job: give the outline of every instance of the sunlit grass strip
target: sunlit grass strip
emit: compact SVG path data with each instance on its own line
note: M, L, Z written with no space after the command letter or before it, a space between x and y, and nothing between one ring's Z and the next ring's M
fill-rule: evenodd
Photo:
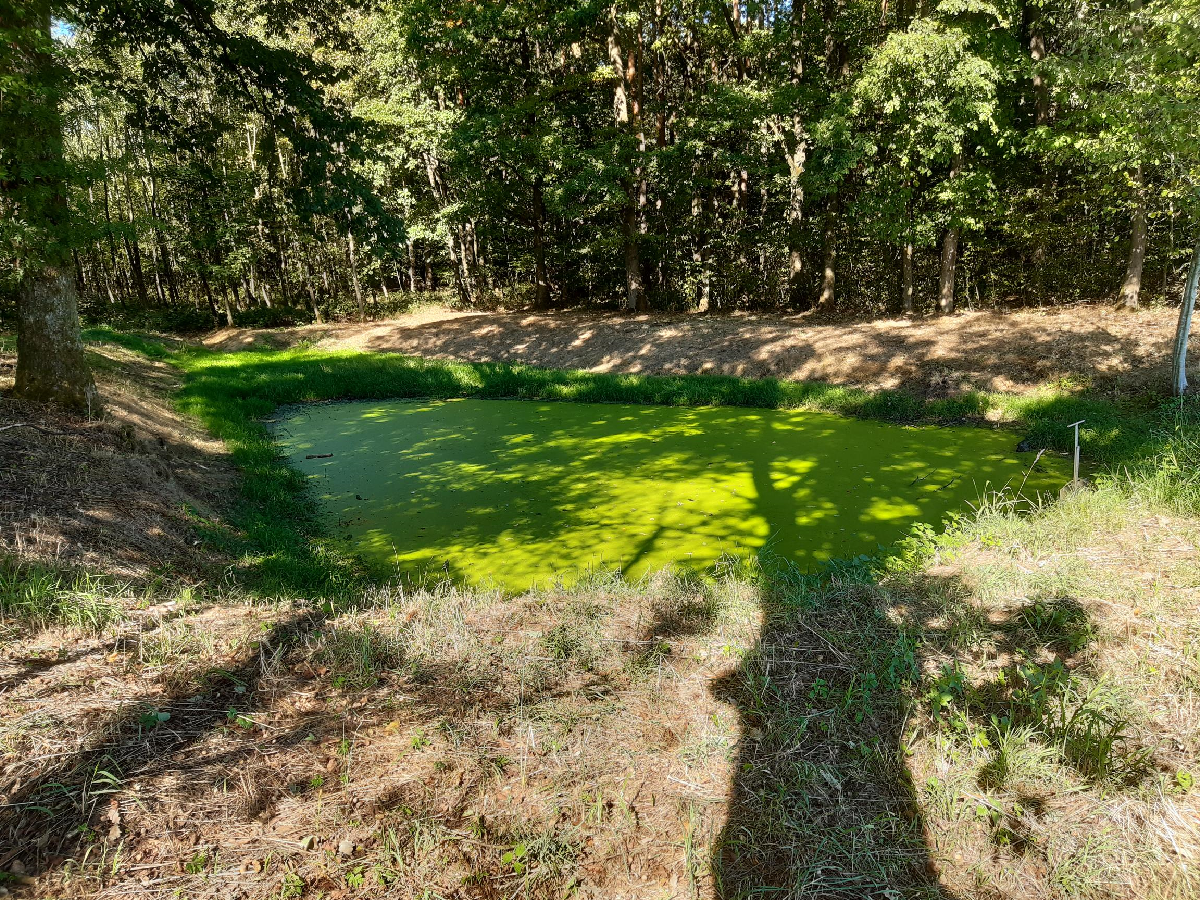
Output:
M815 410L898 423L959 423L994 419L1029 431L1035 445L1067 450L1072 435L1064 426L1083 417L1088 423L1082 432L1087 455L1099 462L1125 461L1149 435L1144 410L1123 409L1111 401L1047 389L1027 396L972 392L949 398L925 399L903 390L871 391L816 382L800 382L707 375L668 376L597 373L539 368L511 363L471 363L424 359L393 354L299 350L227 353L174 355L191 376L184 393L197 413L228 401L253 402L255 415L266 415L274 405L303 402L408 398L435 399L465 398L645 404L673 406L721 406Z

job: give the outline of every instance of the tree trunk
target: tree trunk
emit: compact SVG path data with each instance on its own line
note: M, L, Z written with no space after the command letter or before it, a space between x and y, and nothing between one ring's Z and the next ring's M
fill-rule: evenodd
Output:
M453 229L447 229L447 247L451 268L453 272L459 300L464 306L469 306L472 301L462 274L462 270L459 264Z
M624 299L623 308L633 311L643 311L645 306L638 242L638 217L636 199L632 183L629 183L622 219L622 231L626 278L626 294Z
M364 299L358 274L354 240L352 231L348 229L348 252L349 266L358 314L359 322L366 322L366 311Z
M546 265L544 241L544 228L545 212L542 179L539 175L534 179L532 196L533 206L535 274L535 287L534 308L538 310L548 309L550 305L550 292Z
M947 230L943 242L939 280L938 309L942 314L948 315L953 313L955 308L955 275L960 235L960 229L952 227Z
M27 273L23 279L18 299L18 356L14 396L32 401L53 403L94 416L101 410L98 394L86 359L81 333L74 276L65 263L57 265L43 263L39 270Z
M824 311L832 311L836 304L836 228L839 209L839 196L836 191L829 200L824 220L823 251L823 269L821 287L816 307Z
M707 200L697 193L693 195L691 204L692 222L690 233L692 244L692 261L698 273L695 291L695 301L698 311L708 312L711 304L711 277L707 262L707 249L705 243L705 231L704 210Z
M162 269L161 260L158 247L156 243L151 243L151 259L153 264L156 293L160 306L168 306L168 298L163 286Z
M219 318L219 309L216 303L210 284L206 275L202 269L198 273L201 283L203 291L211 313L214 319Z
M699 312L708 312L711 307L711 276L706 263L706 250L701 244L695 244L693 251L693 262L700 268L700 275L697 282L695 301Z
M789 200L787 238L789 258L788 281L789 301L794 305L803 301L803 280L802 225L804 202L803 178L806 162L806 141L801 120L798 115L793 117L792 128L792 138L794 145L786 154L789 171Z
M106 227L105 232L111 259L113 277L117 282L122 295L121 300L122 305L126 305L126 299L128 295L128 288L120 269L113 232L114 228L112 220L107 171L104 172L102 196ZM105 153L108 143L107 137L100 143L100 161L103 166L106 160Z
M139 305L144 308L149 306L149 297L142 268L140 250L136 238L131 242L127 234L122 234L122 240L125 248L130 271L136 292Z
M77 291L67 238L71 232L67 199L62 123L58 105L58 74L51 53L51 8L48 0L37 0L24 16L10 22L8 12L0 10L0 29L20 31L33 25L36 43L23 61L18 54L18 64L27 63L30 91L16 90L6 100L5 118L15 115L24 127L23 139L14 140L15 151L26 158L18 158L15 172L32 171L29 181L22 179L0 185L3 190L15 190L29 220L49 238L39 247L40 259L30 259L22 276L17 305L18 320L17 363L14 396L31 401L54 403L95 416L102 409L81 338Z
M131 183L127 174L124 178L128 208L126 220L129 227L128 232L123 232L122 237L138 299L139 305L144 308L149 306L149 296L142 261L142 256L136 228L135 211Z
M622 307L631 310L643 310L645 305L638 239L639 235L639 215L637 186L632 177L625 179L624 188L625 199L621 225L626 275L626 290ZM632 91L631 79L637 76L635 60L630 56L631 65L627 69L621 43L620 21L615 5L611 10L611 29L608 39L608 55L615 74L614 95L614 115L618 131L629 133L636 132L638 114L631 97Z
M1046 127L1050 121L1050 95L1049 84L1042 70L1042 65L1047 53L1046 44L1041 28L1040 11L1028 4L1025 11L1038 17L1029 26L1029 51L1033 67L1032 84L1034 96L1035 126ZM1033 250L1033 288L1040 308L1043 301L1043 279L1047 254L1045 232L1038 232ZM1043 171L1039 180L1039 191L1042 208L1045 209L1046 197L1053 191L1054 179L1048 171Z
M1132 221L1130 250L1125 278L1119 296L1117 305L1122 309L1133 310L1138 309L1144 263L1147 250L1147 223L1142 171L1140 165L1134 173L1135 197Z
M233 308L233 302L231 299L231 292L223 287L222 292L223 309L226 320L227 327L233 328L235 323ZM236 297L236 287L233 291Z
M1173 358L1172 393L1181 396L1188 391L1187 373L1186 369L1188 344L1192 319L1196 303L1197 292L1200 287L1200 240L1198 240L1194 251L1183 297L1174 341Z
M902 251L902 309L905 314L912 314L915 308L914 299L913 268L913 259L914 247L910 233L906 239Z
M323 316L313 282L311 266L307 258L301 253L302 269L306 291L309 297L315 324L321 324L324 322Z
M456 228L460 253L461 276L465 302L469 305L474 305L476 297L476 286L475 269L471 244L467 237L467 229L461 225Z
M1048 124L1050 117L1050 94L1049 85L1040 65L1046 56L1046 43L1039 23L1035 23L1031 28L1029 42L1030 57L1034 64L1033 70L1032 83L1034 93L1035 115L1035 125L1042 126Z

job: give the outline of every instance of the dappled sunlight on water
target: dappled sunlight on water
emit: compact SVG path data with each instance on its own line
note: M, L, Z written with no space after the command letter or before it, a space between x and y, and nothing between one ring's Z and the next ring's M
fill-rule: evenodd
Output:
M993 490L1021 484L1033 455L1015 453L1012 433L971 428L903 427L812 412L715 407L673 407L483 400L314 404L285 410L276 433L293 466L308 476L335 533L352 542L367 559L415 578L423 572L517 590L602 569L618 569L631 578L668 565L707 569L726 554L765 554L804 565L873 552L902 536L915 521L937 524ZM1063 461L1043 458L1025 485L1025 493L1057 490L1068 477Z

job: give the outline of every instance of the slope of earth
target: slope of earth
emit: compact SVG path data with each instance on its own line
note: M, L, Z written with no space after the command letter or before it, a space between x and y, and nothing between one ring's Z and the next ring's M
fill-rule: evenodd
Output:
M581 312L466 312L427 307L389 321L364 324L317 325L275 330L226 329L207 338L208 346L229 350L310 342L323 349L363 349L469 361L516 361L536 366L650 374L702 373L821 381L866 388L906 388L922 395L940 396L966 388L1015 392L1031 391L1048 382L1063 381L1113 394L1162 389L1169 376L1168 356L1177 313L1168 307L1147 308L1131 314L1095 304L1039 310L970 312L947 318L856 320L824 320L811 315L618 315Z
M92 421L62 417L40 405L20 403L5 396L0 401L0 550L30 561L48 562L129 577L173 573L194 575L206 570L215 558L203 551L195 525L198 520L217 519L236 475L222 445L173 410L169 397L178 385L178 373L168 365L106 345L90 354L105 410L104 416ZM0 351L0 395L11 389L15 357Z

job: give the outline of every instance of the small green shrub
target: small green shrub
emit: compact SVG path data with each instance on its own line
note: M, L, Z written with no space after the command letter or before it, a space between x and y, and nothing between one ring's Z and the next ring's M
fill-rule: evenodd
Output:
M0 619L11 619L33 627L66 626L98 632L122 617L121 590L105 579L85 574L72 577L49 569L16 563L10 560L0 560Z
M375 683L380 672L398 666L404 659L404 647L397 638L368 623L348 622L331 626L318 636L314 654L314 660L328 668L336 684L354 688L365 688Z

